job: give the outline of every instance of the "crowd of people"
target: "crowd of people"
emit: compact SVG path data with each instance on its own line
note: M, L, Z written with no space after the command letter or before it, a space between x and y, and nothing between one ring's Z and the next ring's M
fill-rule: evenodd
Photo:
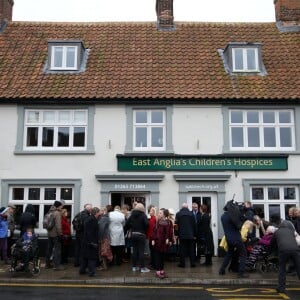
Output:
M250 275L245 271L254 271L257 260L264 254L269 255L272 253L278 257L278 283L277 292L285 293L286 279L286 273L293 275L297 275L300 280L300 243L299 239L300 229L300 209L296 207L290 207L286 220L281 220L279 216L275 216L271 221L263 220L257 215L256 215L251 203L248 201L240 205L232 200L226 203L221 219L224 231L224 235L220 242L220 246L226 253L222 264L219 270L220 276L225 274L228 267L228 271L237 272L238 278L246 278Z
M179 255L179 262L178 267L184 268L188 256L190 267L195 267L197 261L200 262L201 256L206 257L203 265L211 266L214 252L213 236L210 226L210 217L206 204L199 207L197 203L193 203L193 212L189 209L187 203L183 204L181 209L175 214L173 209L157 208L151 205L146 209L142 203L133 203L132 209L128 205L111 207L111 205L101 208L94 207L90 204L86 204L83 210L75 216L72 222L75 233L75 247L74 266L79 268L79 274L87 274L94 277L97 270L106 270L113 265L119 265L131 261L131 268L133 272L145 273L155 269L155 276L162 279L168 277L164 267L166 259L174 261ZM149 265L145 259L145 252L149 257Z
M173 209L158 208L151 205L146 209L143 204L134 202L131 208L127 205L113 207L109 205L99 208L89 203L85 204L83 209L71 221L63 200L56 200L49 209L47 222L54 223L46 226L48 240L45 258L46 267L55 270L63 270L65 264L69 263L71 243L74 247L74 266L79 268L79 274L95 275L97 271L106 270L111 266L131 262L131 271L145 273L154 270L155 276L162 279L168 277L164 267L166 259L173 261L178 257L179 261L178 268L185 268L187 261L192 268L199 264L207 267L212 266L212 258L215 253L209 208L204 204L192 203L191 211L187 203L183 203L179 211L175 213ZM300 249L295 236L300 234L300 209L292 206L285 221L278 217L269 222L256 215L251 203L247 201L242 206L236 204L233 200L226 203L221 219L224 231L224 236L221 240L220 247L226 252L219 271L219 275L225 275L226 271L237 272L238 278L244 278L249 276L248 271L253 270L259 256L263 253L276 249L279 261L278 291L285 291L286 272L300 276ZM14 220L14 204L0 209L0 254L5 264L9 264L11 246L13 242L12 238L16 228ZM20 235L18 242L23 250L28 248L28 244L37 240L33 230L36 224L33 205L28 204L20 219L19 225ZM29 257L25 255L23 268L27 269ZM72 225L75 237L72 243ZM150 257L145 261L145 253Z

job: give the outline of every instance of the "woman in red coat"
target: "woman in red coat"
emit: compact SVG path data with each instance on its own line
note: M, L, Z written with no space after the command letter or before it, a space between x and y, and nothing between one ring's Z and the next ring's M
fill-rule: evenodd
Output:
M68 262L69 250L71 243L71 226L70 222L68 218L68 213L67 209L62 209L61 225L62 229L62 241L61 246L62 244L61 257L61 263L63 264L67 264Z
M162 279L167 277L166 272L165 274L164 267L165 255L167 252L174 239L173 224L169 217L169 211L166 209L159 209L158 219L154 228L151 242L154 248L155 266L156 272L156 276Z

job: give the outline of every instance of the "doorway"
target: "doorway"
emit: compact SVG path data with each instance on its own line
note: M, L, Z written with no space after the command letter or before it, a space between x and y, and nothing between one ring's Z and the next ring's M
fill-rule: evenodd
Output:
M117 205L121 207L124 205L128 205L131 211L134 202L142 203L145 207L145 209L146 211L150 203L150 196L149 194L141 193L111 193L111 200L110 202L113 207L115 207ZM147 211L144 212L148 213L147 212Z
M192 203L194 202L198 203L198 205L204 204L206 205L208 209L208 213L210 214L211 218L211 227L213 235L214 245L214 255L217 256L218 250L218 214L217 201L217 197L216 193L188 193L187 198L187 203L190 210L192 209Z

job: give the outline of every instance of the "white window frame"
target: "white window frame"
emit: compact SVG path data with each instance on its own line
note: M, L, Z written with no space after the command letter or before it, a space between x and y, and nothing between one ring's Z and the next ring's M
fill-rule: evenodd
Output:
M39 218L37 221L38 227L34 229L38 233L44 233L47 231L43 227L43 217L47 212L44 206L50 206L54 204L54 201L57 200L61 200L61 189L72 189L72 200L64 200L66 206L71 206L71 215L68 217L72 218L74 214L74 203L75 191L74 186L70 185L48 185L50 186L45 185L41 186L42 185L30 185L26 186L22 185L11 185L9 188L9 202L17 206L22 204L23 208L23 212L25 211L27 204L31 204L35 206L39 206ZM30 188L36 188L40 189L40 200L32 200L28 199L29 191ZM55 200L45 200L45 188L56 188L56 198ZM13 199L13 189L19 188L24 190L24 199Z
M51 64L50 66L51 70L78 70L78 46L70 46L62 45L58 45L56 46L51 46ZM75 49L74 58L74 63L73 67L68 67L67 64L67 55L68 51L67 50L72 48ZM62 65L60 66L55 66L55 49L57 48L62 48Z
M232 48L232 64L233 72L260 72L259 66L258 53L258 49L254 47L246 47L248 48L240 47L236 47ZM237 49L238 50L242 50L243 62L243 67L242 69L238 69L236 66L236 60L235 58ZM254 49L254 61L255 67L254 69L250 69L248 66L249 64L247 56L247 52L250 50L253 51Z
M44 109L46 110L38 109L25 109L23 143L23 149L26 150L58 151L67 150L87 150L88 120L88 109L64 109L60 110L54 109ZM58 146L58 131L60 127L66 127L70 129L69 134L69 146L65 147ZM53 146L43 146L42 143L43 138L42 136L44 127L52 127L54 130L54 137ZM85 131L84 146L73 146L74 132L75 127L83 127ZM27 129L31 127L38 128L38 142L37 146L27 146ZM62 122L59 121L59 112L70 112L70 121ZM30 112L34 112L38 113L39 117L36 122L28 122L28 115ZM83 112L85 115L85 121L80 122L76 122L75 117L75 112ZM43 121L43 115L48 112L53 112L55 117L53 121Z
M235 151L247 150L248 151L290 151L295 150L295 129L294 112L292 109L276 110L253 110L233 109L229 109L229 138L230 150ZM275 147L264 147L264 128L275 128L275 137L276 143ZM280 128L291 128L291 147L280 147ZM239 147L232 147L232 128L243 128L243 146ZM248 128L259 128L259 147L252 147L248 146ZM268 112L266 111L271 111L275 113L275 123L263 123L263 112ZM251 111L256 111L259 115L259 119L258 123L247 123L247 112ZM243 121L240 123L232 123L231 117L231 113L235 111L239 111L243 113ZM291 117L291 123L279 123L279 112L289 112Z
M299 206L299 191L298 186L294 185L274 185L270 184L272 185L251 185L250 188L250 200L254 206L255 208L255 205L263 205L264 207L264 218L269 221L270 221L269 208L270 205L279 205L280 207L280 215L281 219L285 219L286 215L285 214L285 205L298 206ZM284 188L294 188L295 190L295 199L289 199L285 200L284 197ZM268 189L270 188L278 188L279 190L279 199L268 199ZM253 199L253 189L256 188L262 188L264 192L264 196L263 199Z
M133 147L134 151L164 151L166 148L166 111L163 109L134 109L133 112ZM145 147L141 147L143 146L137 147L136 144L136 129L139 127L146 127L147 133L147 146ZM155 127L164 129L163 130L162 146L160 147L153 147L151 146L152 134L152 128L156 128ZM159 111L162 112L163 116L163 122L161 123L151 123L151 113L155 111ZM136 120L136 112L140 112L143 111L147 113L147 122L145 123L137 123Z

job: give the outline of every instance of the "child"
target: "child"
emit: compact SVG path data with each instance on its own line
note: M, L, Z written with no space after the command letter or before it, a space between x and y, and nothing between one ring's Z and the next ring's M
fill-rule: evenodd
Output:
M164 266L165 254L168 250L174 239L173 224L169 217L169 211L166 209L159 209L158 219L156 225L153 230L152 238L151 239L151 243L154 249L155 264L156 274L157 277L162 279L167 277L167 276L164 270Z

